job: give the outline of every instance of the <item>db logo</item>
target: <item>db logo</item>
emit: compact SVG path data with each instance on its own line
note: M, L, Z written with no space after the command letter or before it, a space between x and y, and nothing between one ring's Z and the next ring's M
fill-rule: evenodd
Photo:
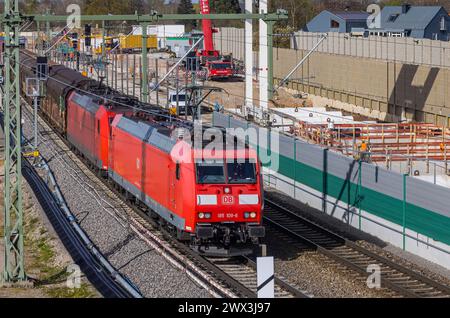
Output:
M224 205L230 205L234 204L234 197L230 195L224 195L222 199Z

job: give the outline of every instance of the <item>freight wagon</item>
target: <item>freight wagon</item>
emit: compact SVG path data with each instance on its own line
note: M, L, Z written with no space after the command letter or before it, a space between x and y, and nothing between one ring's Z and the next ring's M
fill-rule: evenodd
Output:
M143 43L142 35L129 35L127 36L121 36L119 37L120 47L120 51L123 53L129 53L138 52L142 51ZM158 44L156 35L151 35L147 37L147 49L151 50L155 50L158 48Z

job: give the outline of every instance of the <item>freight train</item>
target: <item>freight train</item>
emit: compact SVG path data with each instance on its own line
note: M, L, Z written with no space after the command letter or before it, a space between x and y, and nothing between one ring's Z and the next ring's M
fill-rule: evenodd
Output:
M223 136L224 148L204 152L205 140L198 145L193 143L194 125L172 115L165 109L144 103L109 88L100 83L62 65L50 65L48 79L44 82L46 97L41 99L39 105L41 114L96 171L141 207L180 240L188 243L202 253L213 255L234 255L248 252L266 233L262 224L263 196L263 184L260 164L256 152L233 141L233 147L229 147L230 138ZM25 99L26 78L36 78L36 57L28 51L21 51L20 77L23 95Z

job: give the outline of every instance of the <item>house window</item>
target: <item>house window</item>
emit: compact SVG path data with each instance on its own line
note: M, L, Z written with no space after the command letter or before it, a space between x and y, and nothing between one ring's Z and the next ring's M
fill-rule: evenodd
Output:
M335 21L336 20L331 20L331 28L339 28L340 25L339 22Z
M446 17L444 16L441 17L440 26L440 31L446 31L447 29L446 21Z
M388 22L395 22L399 15L400 14L391 14L388 19Z

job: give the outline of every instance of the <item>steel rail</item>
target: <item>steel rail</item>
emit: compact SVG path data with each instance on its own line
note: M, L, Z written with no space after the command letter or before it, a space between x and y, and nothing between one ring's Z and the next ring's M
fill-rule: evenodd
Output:
M142 296L136 287L126 278L119 274L97 249L87 237L78 225L75 217L69 211L63 208L67 208L56 184L55 185L55 191L51 191L49 187L40 176L32 165L24 158L22 158L22 169L23 175L30 186L53 227L72 258L72 259L77 260L77 264L92 284L104 297L119 298L142 298ZM4 126L3 116L0 112L0 126ZM54 178L50 172L49 179Z
M450 297L450 287L442 284L373 252L307 219L271 200L265 198L266 206L266 212L263 219L268 223L328 257L356 272L367 277L372 273L367 273L367 268L362 264L380 264L388 268L383 272L396 272L402 276L398 277L392 275L381 273L381 285L400 294L400 295L413 298L420 297ZM271 216L270 209L280 213L280 217ZM340 252L334 249L338 247L343 247L349 249ZM429 289L428 294L426 291L420 292L418 291ZM416 285L426 285L420 288ZM303 230L298 227L306 227Z
M30 186L52 225L65 247L82 271L93 285L104 297L111 298L142 298L136 287L114 269L91 243L89 246L72 224L77 222L73 216L67 216L57 199L47 185L38 174L35 169L27 160L23 160L23 174L25 178Z
M274 277L275 284L290 293L296 298L312 298L311 296L301 291L285 281L277 276ZM245 256L243 256L247 261L249 266L256 270L257 266L257 265L254 260L251 259Z
M165 230L161 228L157 230L163 235L166 242L164 242L153 233L159 225L155 222L146 214L130 202L126 196L115 189L103 179L98 177L93 170L90 169L86 160L70 151L80 162L74 162L85 176L92 180L88 173L94 174L98 183L96 183L97 190L102 192L112 199L111 193L119 198L134 214L128 218L130 224L138 235L154 248L161 252L170 263L178 268L190 273L190 277L205 288L210 290L217 297L239 297L255 298L256 294L231 276L215 266L208 260L184 244L177 241ZM59 141L67 147L71 146L59 132L55 131L45 118L40 113L40 119L44 121L58 138L56 141L53 136L47 135L58 148L62 147L56 142ZM227 291L216 282L212 282L208 275L213 277L221 283L227 285L232 292ZM203 269L202 271L198 267ZM169 243L170 245L164 244Z

